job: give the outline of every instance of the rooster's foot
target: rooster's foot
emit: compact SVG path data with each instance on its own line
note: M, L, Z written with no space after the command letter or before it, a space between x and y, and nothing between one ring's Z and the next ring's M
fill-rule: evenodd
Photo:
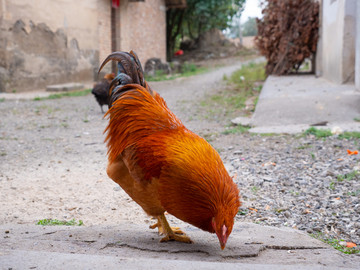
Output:
M183 235L179 235L174 233L175 234L169 234L162 238L160 241L161 242L176 241L186 243L193 243L193 242L189 237L184 234Z
M159 231L159 235L161 231L161 234L166 235L159 242L176 241L186 243L193 243L193 241L182 231L181 231L179 227L170 227L168 223L164 214L163 214L157 217L159 221L155 224L150 226L150 228L154 228L158 227Z

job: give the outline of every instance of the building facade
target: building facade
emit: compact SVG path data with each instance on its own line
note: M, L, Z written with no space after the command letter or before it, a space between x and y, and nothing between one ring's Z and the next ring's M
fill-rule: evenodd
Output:
M138 55L141 62L145 63L148 58L156 57L166 61L166 8L176 5L184 7L184 1L154 0L139 1L129 0L80 0L76 1L68 0L59 0L55 1L41 0L24 1L20 0L0 0L0 92L17 92L44 89L47 85L70 82L87 82L96 80L99 65L110 52L117 50L129 51L134 50ZM111 71L111 64L105 67L105 72Z
M320 27L316 66L316 71L317 75L339 84L349 83L351 84L355 83L357 89L360 90L360 1L354 0L323 0L319 2L321 3L320 20L321 24Z

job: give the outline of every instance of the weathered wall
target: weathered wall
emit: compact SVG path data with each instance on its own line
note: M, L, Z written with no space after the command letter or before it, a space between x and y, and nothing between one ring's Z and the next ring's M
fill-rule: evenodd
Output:
M130 2L127 0L121 0L120 7L120 49L124 51L134 50L137 54L143 64L150 58L155 57L159 58L165 62L166 60L166 15L165 0L148 0L144 2Z
M94 80L94 66L98 65L99 58L97 29L98 1L94 0L81 1L63 0L54 1L40 0L25 1L19 0L0 0L0 22L1 26L0 33L0 91L23 91L42 88L49 84L73 81L79 81Z
M354 82L355 68L355 61L356 17L360 15L356 11L356 0L322 0L322 16L320 38L319 53L322 54L317 57L318 75L321 75L326 78L337 83L343 83ZM320 70L322 74L318 74Z
M0 0L0 92L24 91L45 88L46 85L73 81L77 82L96 80L98 66L112 50L111 45L111 0L59 0L55 1L41 0L24 1L20 0ZM148 0L144 2L128 2L128 0L121 0L120 6L116 11L117 17L116 50L135 50L143 64L148 58L157 57L165 62L166 56L166 9L164 0ZM109 72L112 65L108 65L104 68L104 72Z

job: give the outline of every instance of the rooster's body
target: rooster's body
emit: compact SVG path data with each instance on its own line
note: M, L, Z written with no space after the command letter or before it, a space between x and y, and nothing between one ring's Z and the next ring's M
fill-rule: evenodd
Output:
M222 248L224 248L228 237L232 230L234 219L240 205L237 187L228 174L217 152L202 138L187 129L182 123L168 108L164 100L153 90L148 85L144 80L140 62L134 53L115 52L108 56L101 68L110 60L115 60L119 62L119 72L110 86L109 123L107 129L107 139L109 161L107 172L110 178L120 185L130 197L142 207L147 214L158 218L158 222L159 232L166 234L162 241L175 240L185 242L192 242L189 238L180 231L173 231L168 224L164 215L165 211L184 221L209 232L217 234Z

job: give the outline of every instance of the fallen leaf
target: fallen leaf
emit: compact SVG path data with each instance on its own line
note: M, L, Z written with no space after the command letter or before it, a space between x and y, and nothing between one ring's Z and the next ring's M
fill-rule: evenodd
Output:
M358 153L358 151L357 150L353 151L352 151L348 149L347 150L348 155L357 155Z
M353 248L357 246L356 244L351 242L347 242L346 245L346 247L351 248Z
M338 161L342 161L344 159L340 158L338 159L336 160Z
M267 162L261 165L264 167L265 166L271 166L269 165L276 166L276 163L274 162Z
M338 197L336 198L334 199L336 200L340 200L342 198Z
M247 208L250 210L257 212L258 210L254 208Z
M265 209L267 212L270 208L270 206L268 205L267 206L266 204Z

